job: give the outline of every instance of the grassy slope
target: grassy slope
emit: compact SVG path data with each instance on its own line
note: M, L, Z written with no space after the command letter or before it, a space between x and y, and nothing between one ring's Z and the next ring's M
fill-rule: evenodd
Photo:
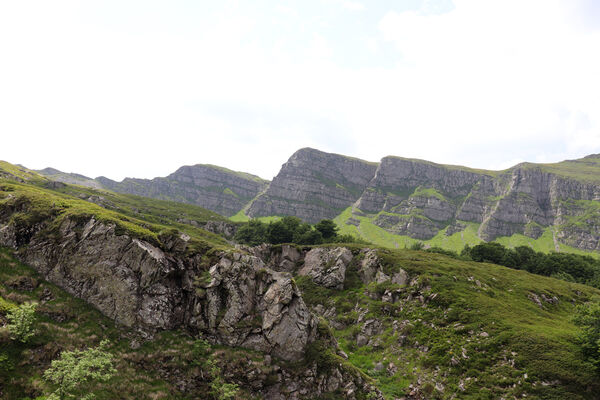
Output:
M530 399L594 399L594 392L586 392L587 388L600 389L599 382L588 365L582 359L575 343L576 329L571 320L575 304L600 295L600 291L591 288L489 264L465 262L432 253L403 250L384 250L385 270L390 274L402 267L413 277L417 275L425 297L437 295L424 306L419 301L406 298L414 290L387 283L365 287L358 278L356 264L348 270L345 290L339 291L317 287L304 277L297 278L309 305L323 304L326 308L336 306L337 321L348 327L332 330L352 363L377 380L388 399L408 395L410 383L420 380L429 398L451 399L457 392L460 399L491 399L520 397L525 392ZM384 331L374 339L378 344L357 347L356 336L360 331L359 313L367 312L361 320L377 319L383 322ZM369 293L381 294L387 289L403 290L403 300L393 304L371 299ZM557 305L545 304L542 310L527 297L531 292L560 298ZM398 372L375 371L378 362L395 364ZM408 321L407 325L394 331L393 322ZM435 390L435 383L442 383L444 391ZM452 357L460 361L452 366ZM400 336L406 336L403 345ZM560 384L547 384L556 381Z
M191 237L191 249L227 246L226 240L219 236L193 225L192 221L199 223L209 221L227 221L224 217L198 206L153 199L132 195L118 194L108 191L73 185L49 186L50 181L33 171L16 169L19 178L26 179L26 183L0 177L0 203L5 206L26 205L27 212L17 214L12 219L21 218L28 221L51 218L55 227L68 216L77 218L94 216L98 220L114 223L118 226L119 231L157 243L161 233L176 230L186 233ZM0 170L15 175L15 166L5 163L0 165Z
M467 227L461 232L457 232L449 236L445 235L445 229L440 230L437 235L428 240L418 240L405 235L397 235L390 233L373 223L375 217L352 215L351 206L334 219L340 229L340 233L351 234L377 245L389 248L407 248L417 242L422 242L429 247L436 246L455 251L460 252L466 244L473 245L483 242L477 235L478 223L463 222ZM553 239L552 228L546 228L543 235L537 239L531 238L520 234L516 234L510 237L501 237L494 240L508 247L513 248L517 246L526 245L537 251L548 252L556 250ZM560 252L566 252L600 257L600 252L587 252L562 243L558 243ZM351 218L361 221L359 226L345 223Z

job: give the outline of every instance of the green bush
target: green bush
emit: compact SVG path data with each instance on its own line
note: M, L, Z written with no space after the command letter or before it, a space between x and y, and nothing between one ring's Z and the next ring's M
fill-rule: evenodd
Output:
M98 347L83 350L67 351L62 352L59 359L53 360L50 367L44 373L44 378L50 382L58 386L56 390L47 399L59 399L78 398L77 394L84 390L89 392L82 398L89 399L94 397L90 390L93 385L98 382L105 382L111 379L117 371L113 366L113 355L106 351L109 344L108 340L103 340Z
M34 324L36 319L35 315L36 303L25 303L8 311L7 317L9 321L8 328L12 338L26 344L35 334Z

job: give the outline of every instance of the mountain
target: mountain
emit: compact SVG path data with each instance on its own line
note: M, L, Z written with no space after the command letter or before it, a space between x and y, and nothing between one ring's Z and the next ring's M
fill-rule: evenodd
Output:
M600 298L600 291L592 287L502 267L429 252L338 243L319 246L280 245L240 246L202 228L210 222L227 223L222 217L196 206L58 183L27 169L0 163L0 311L0 397L9 400L39 398L57 389L42 376L63 351L93 347L107 338L117 373L109 381L87 386L84 394L100 399L167 398L171 399L216 398L224 383L239 385L238 398L285 400L302 399L454 399L511 398L596 400L600 389L597 372L585 358L572 317L579 305ZM25 344L11 338L6 326L10 310L31 300L37 303L34 339Z
M103 187L100 183L92 178L86 177L86 176L74 173L65 173L56 169L52 168L46 168L41 170L37 170L38 173L50 179L68 184L79 185L99 189Z
M502 171L489 171L392 156L385 157L376 163L304 147L294 153L271 183L252 175L210 165L184 166L169 176L150 180L130 178L117 182L101 177L94 179L49 169L38 172L55 180L160 199L196 204L236 220L291 215L313 223L325 218L334 219L342 231L388 247L404 247L421 240L427 246L439 246L455 250L484 241L498 241L508 246L527 245L542 251L600 251L600 155L590 155L581 159L551 164L523 163Z
M104 177L91 179L78 174L64 173L49 167L37 172L51 179L66 183L75 184L96 188L102 188L121 193L126 193L164 200L168 200L198 205L223 215L228 216L234 215L241 209L253 198L265 188L268 182L254 175L230 170L225 168L212 165L199 164L191 166L184 166L166 177L160 177L149 180L143 179L127 178L120 182L114 181Z
M377 168L377 164L341 155L325 153L314 149L306 148L295 152L282 167L279 173L269 185L266 191L260 194L252 202L247 211L247 215L251 217L290 215L298 216L302 219L313 223L325 218L333 218L359 198L371 180Z
M294 215L311 222L334 217L344 232L355 234L373 242L396 247L406 239L428 241L433 245L466 244L500 239L535 243L546 250L563 248L600 251L600 155L591 155L581 159L552 164L523 163L503 171L487 171L390 156L384 158L377 164L310 149L302 149L293 155L270 184L268 188L253 201L245 213L251 218L274 215Z

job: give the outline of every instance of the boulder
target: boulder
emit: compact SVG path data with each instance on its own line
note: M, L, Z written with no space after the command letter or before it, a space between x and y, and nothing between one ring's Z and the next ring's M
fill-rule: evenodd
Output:
M346 270L352 258L352 253L347 248L340 247L332 249L326 248L314 248L306 254L303 266L298 273L300 276L310 276L316 284L329 288L341 290L344 283Z

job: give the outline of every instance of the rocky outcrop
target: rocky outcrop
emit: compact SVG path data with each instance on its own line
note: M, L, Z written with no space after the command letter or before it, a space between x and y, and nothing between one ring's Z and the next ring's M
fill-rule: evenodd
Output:
M439 227L434 222L427 218L417 215L405 215L381 214L374 220L374 224L387 230L388 232L399 235L405 235L424 240L432 238L439 231Z
M247 211L247 216L256 217L274 215L292 215L312 223L317 222L322 219L334 217L357 200L375 173L378 164L340 155L327 153L308 148L296 151L282 167L279 173L269 185L268 189L254 200Z
M231 258L224 257L210 269L210 282L203 287L206 291L205 299L194 303L191 323L201 331L207 331L216 336L221 342L230 346L240 346L250 348L288 360L297 360L302 358L307 345L316 338L316 322L304 303L290 273L276 272L266 268L262 260L252 256L234 253Z
M41 174L58 181L111 190L120 193L125 193L166 200L175 201L198 205L223 215L230 216L235 214L248 204L251 199L264 190L268 182L256 176L211 165L198 164L191 166L183 166L173 173L166 177L155 178L150 180L146 179L127 178L120 182L114 181L104 177L93 179L77 174L66 173L50 168L38 171Z
M309 251L304 258L304 265L297 273L302 276L310 276L316 284L329 288L342 290L344 287L345 274L349 264L353 257L352 252L346 248L340 247L334 249L322 248L316 248Z
M184 329L193 334L200 334L211 342L259 351L283 366L272 370L278 380L270 381L261 373L248 377L254 390L267 398L291 400L317 397L330 392L342 393L350 400L371 392L377 399L383 399L380 392L351 368L340 361L330 365L306 357L314 346L339 359L337 344L327 328L320 328L318 320L308 309L290 272L272 270L261 258L242 250L200 253L186 249L189 237L183 234L166 233L159 236L160 242L149 241L124 232L111 223L87 216L65 216L57 219L58 214L48 213L45 217L21 224L15 222L14 213L28 212L26 202L9 202L0 205L0 245L14 247L18 258L34 267L45 278L92 305L119 324L137 331L147 337L159 330ZM279 246L276 251L271 248L258 250L259 254L269 252L277 253L279 258L270 256L266 258L285 266L287 261L301 263L306 253L291 246ZM333 260L353 258L348 249L340 248L332 251ZM7 282L26 291L37 284L34 280ZM289 368L287 362L293 362L303 367Z
M279 245L262 244L254 247L238 246L238 247L260 258L266 262L269 267L277 271L283 271L293 273L295 273L300 265L304 260L307 250L298 247L294 245L285 244Z
M92 218L85 221L65 217L54 234L48 235L41 224L24 232L4 219L1 225L1 244L19 248L20 258L40 272L45 278L91 304L120 324L147 332L163 329L185 328L194 332L199 332L219 343L255 349L288 360L300 360L306 347L315 337L316 322L309 312L289 274L271 270L257 257L236 253L218 255L208 272L202 265L202 256L185 256L185 235L171 242L173 251L125 234L117 235L114 224L107 224Z
M445 166L419 160L414 160L395 157L385 157L381 161L373 178L357 203L357 207L365 212L376 213L382 210L390 210L399 205L418 187L432 188L440 192L447 193L450 198L465 196L469 193L472 186L479 181L481 174L472 172L467 169L450 169Z

